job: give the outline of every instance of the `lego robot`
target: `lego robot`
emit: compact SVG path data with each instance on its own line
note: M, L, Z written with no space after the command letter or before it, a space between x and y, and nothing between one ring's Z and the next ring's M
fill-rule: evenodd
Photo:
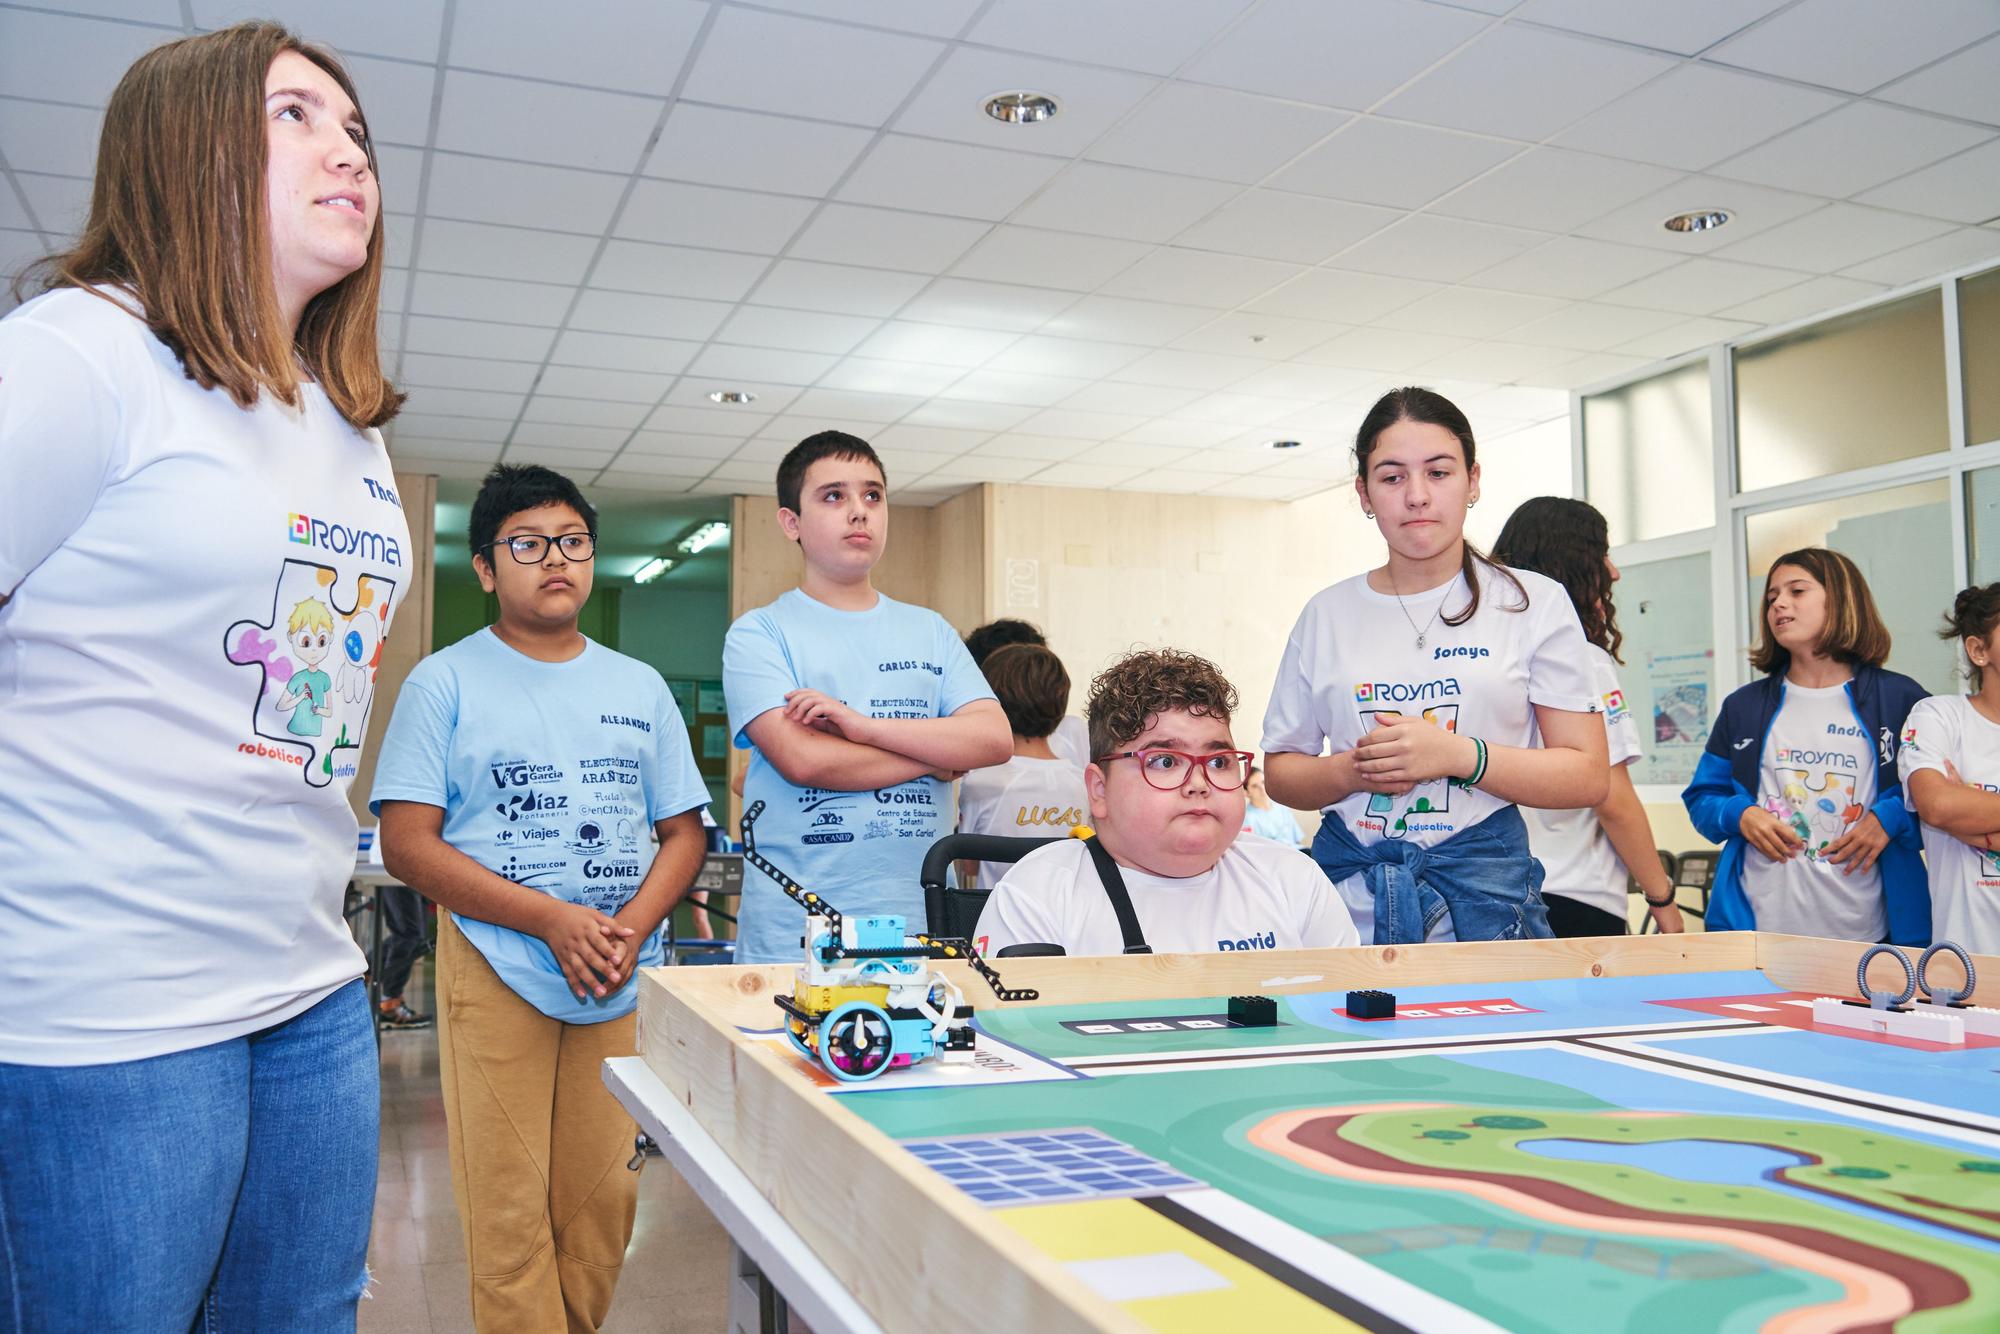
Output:
M1004 988L998 973L964 940L906 934L906 920L899 914L849 918L796 882L756 850L753 825L766 806L758 800L742 816L744 860L775 881L807 913L803 943L805 954L792 994L773 997L785 1017L785 1033L794 1048L842 1082L867 1082L889 1068L907 1066L935 1057L948 1062L970 1062L974 1056L973 1008L947 976L930 966L935 959L965 959L1003 1001L1035 1000L1037 990Z

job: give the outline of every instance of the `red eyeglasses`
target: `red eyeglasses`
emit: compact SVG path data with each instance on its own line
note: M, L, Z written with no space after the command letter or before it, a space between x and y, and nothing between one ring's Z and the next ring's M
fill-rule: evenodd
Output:
M1172 749L1145 748L1096 757L1093 762L1101 764L1120 758L1132 758L1139 761L1142 774L1149 785L1161 790L1175 790L1184 785L1191 773L1198 768L1211 786L1221 791L1232 791L1244 786L1254 754L1246 751L1217 751L1199 755Z

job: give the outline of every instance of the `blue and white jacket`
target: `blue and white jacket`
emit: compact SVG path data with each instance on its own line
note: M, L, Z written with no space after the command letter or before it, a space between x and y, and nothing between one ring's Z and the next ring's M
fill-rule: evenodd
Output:
M1742 887L1743 858L1748 844L1739 827L1744 810L1757 803L1760 764L1766 737L1785 699L1784 675L1772 674L1732 692L1723 703L1703 756L1681 797L1694 825L1703 836L1723 844L1705 920L1708 930L1755 930L1755 916ZM1930 901L1918 821L1903 803L1897 764L1900 736L1908 712L1931 692L1907 676L1861 664L1846 688L1856 719L1877 744L1876 797L1871 810L1891 839L1878 859L1890 942L1908 946L1927 946L1931 939Z

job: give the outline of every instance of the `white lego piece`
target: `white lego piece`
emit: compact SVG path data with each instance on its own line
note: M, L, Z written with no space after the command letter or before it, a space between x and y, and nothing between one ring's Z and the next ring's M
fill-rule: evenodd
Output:
M1946 1006L1923 1000L1915 1000L1910 1008L1918 1011L1955 1017L1962 1020L1966 1034L2000 1038L2000 1009L1980 1006Z
M1845 1028L1890 1036L1909 1038L1949 1045L1963 1045L1965 1038L1965 1023L1956 1013L1939 1013L1944 1007L1926 1007L1931 1011L1878 1009L1852 1004L1839 999L1822 997L1813 1001L1814 1025Z

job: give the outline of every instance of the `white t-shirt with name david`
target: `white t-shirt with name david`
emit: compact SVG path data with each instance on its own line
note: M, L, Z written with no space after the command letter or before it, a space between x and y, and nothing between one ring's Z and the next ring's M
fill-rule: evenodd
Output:
M1155 954L1338 947L1361 943L1350 915L1318 866L1295 850L1258 838L1237 838L1210 872L1186 878L1161 877L1128 866L1120 869L1142 933ZM1121 955L1125 943L1113 908L1085 843L1074 839L1033 851L1010 869L988 900L975 931L977 948L989 957L1008 945L1027 943L1057 943L1071 956Z
M1265 717L1262 750L1313 755L1350 752L1386 712L1424 718L1446 730L1483 739L1490 745L1530 748L1542 744L1533 706L1600 714L1604 705L1579 621L1563 586L1537 573L1512 572L1522 591L1491 566L1477 564L1482 599L1477 613L1460 626L1446 623L1468 603L1470 593L1462 575L1440 588L1400 598L1373 590L1364 573L1329 587L1308 601L1287 642ZM1391 838L1431 847L1480 822L1507 804L1483 790L1457 787L1439 778L1398 797L1359 791L1324 811L1323 818L1340 820L1363 846ZM1364 939L1373 940L1374 907L1362 875L1341 882L1339 889ZM1451 939L1449 913L1427 939Z
M1523 808L1533 853L1545 867L1544 895L1554 894L1624 917L1627 910L1627 870L1613 848L1595 809L1548 810ZM1641 757L1637 717L1627 704L1617 675L1617 664L1608 652L1593 644L1585 646L1606 726L1610 764L1614 769L1631 763Z
M78 288L38 296L0 321L0 595L0 820L0 1062L72 1066L142 1059L217 1043L287 1021L362 973L364 960L340 914L358 831L347 796L373 702L379 649L414 578L408 529L380 434L345 422L317 385L305 385L298 409L264 396L250 410L189 380L177 358L128 308Z
M1016 755L1003 764L967 772L960 784L957 832L1010 837L1061 837L1089 819L1082 770L1065 758L1047 759ZM993 888L1008 869L1008 863L980 863L978 886Z
M2000 954L2000 854L1976 848L1925 823L1921 832L1929 875L1934 940L1956 942L1971 952ZM1957 771L1957 780L1987 792L2000 792L2000 727L1978 712L1967 696L1935 696L1917 703L1906 719L1898 760L1907 805L1912 774L1927 769L1948 775L1947 764Z
M1744 849L1742 884L1759 930L1869 942L1879 941L1888 933L1879 867L1847 874L1844 867L1823 860L1825 849L1868 812L1876 797L1876 747L1855 712L1845 684L1809 689L1786 681L1782 703L1765 740L1759 768L1758 804L1785 823L1805 845L1803 851L1779 863L1750 846Z

